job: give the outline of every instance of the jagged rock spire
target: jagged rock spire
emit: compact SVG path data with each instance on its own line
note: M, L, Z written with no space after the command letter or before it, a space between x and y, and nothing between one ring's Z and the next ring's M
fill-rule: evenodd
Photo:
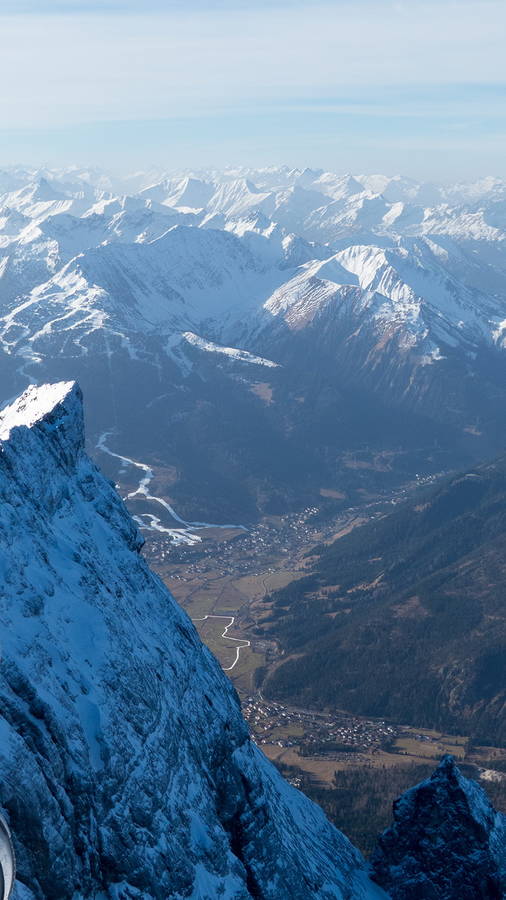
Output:
M506 817L494 811L484 791L474 782L463 776L451 756L445 756L430 778L404 793L393 805L394 823L381 835L371 861L376 881L389 893L393 900L495 900L503 897L506 886L505 870L506 858Z

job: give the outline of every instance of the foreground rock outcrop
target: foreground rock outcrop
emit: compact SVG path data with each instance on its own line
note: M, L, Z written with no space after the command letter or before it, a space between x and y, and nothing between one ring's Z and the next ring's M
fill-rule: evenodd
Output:
M287 785L250 740L235 691L181 609L139 554L141 539L120 498L84 452L82 394L73 382L31 388L0 416L0 806L11 826L17 855L18 877L24 896L42 898L109 896L116 898L236 898L352 900L384 896L369 880L363 858L308 799Z
M394 803L394 823L381 836L372 859L375 878L390 894L393 900L499 900L506 895L506 816L493 810L483 789L474 782L463 777L452 758L446 755L431 777L405 793Z

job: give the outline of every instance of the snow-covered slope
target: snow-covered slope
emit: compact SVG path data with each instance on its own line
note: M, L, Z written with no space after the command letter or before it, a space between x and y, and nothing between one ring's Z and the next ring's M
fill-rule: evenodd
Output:
M113 417L129 445L134 425L123 413L134 386L147 386L136 402L147 408L161 396L167 398L166 421L188 421L190 403L197 404L197 381L208 383L206 403L244 385L238 408L246 411L251 387L242 358L229 354L226 367L223 352L196 352L181 335L197 334L206 347L238 348L254 357L278 362L276 404L288 434L313 429L309 405L287 408L293 398L315 392L320 377L335 387L350 385L362 392L364 401L426 417L430 422L448 420L465 434L483 435L491 454L503 444L504 423L500 411L506 399L506 187L499 179L442 187L398 176L342 174L283 166L189 172L141 172L119 179L86 169L0 171L0 405L35 380L79 378L88 390L98 371L108 386L109 405L93 394L89 414L97 439ZM158 432L153 446L162 464L174 465ZM153 439L153 422L145 433Z
M9 192L0 198L1 204L37 221L42 220L51 215L64 212L84 213L90 204L84 196L71 197L59 191L44 178L42 178L34 182L30 183L16 191Z
M444 189L397 177L340 175L286 168L167 177L129 197L105 192L96 173L75 172L49 173L26 172L26 185L18 187L22 172L3 179L17 188L0 196L0 315L13 314L14 301L21 315L15 314L16 334L32 335L44 327L54 334L54 303L64 307L64 317L81 302L75 295L75 273L83 274L86 296L105 290L115 308L131 307L139 331L166 320L177 330L169 310L175 292L193 307L191 318L198 332L203 320L213 319L213 334L219 337L223 316L243 319L246 308L253 312L269 301L269 287L289 295L291 278L305 280L306 271L296 267L331 257L337 249L344 255L338 261L358 279L364 297L373 290L386 298L385 321L398 317L407 290L435 309L435 316L443 315L445 334L467 332L467 319L473 320L472 331L489 333L492 318L498 335L506 313L503 300L506 287L504 185L496 179ZM266 269L288 269L285 279L278 274L265 282ZM434 288L434 268L438 268L439 287ZM8 343L22 349L22 340ZM203 236L201 227L214 233ZM386 281L400 285L396 291ZM469 289L476 290L469 303ZM121 242L123 249L111 248Z
M379 338L387 332L397 331L405 345L423 352L428 349L435 359L443 354L445 346L477 347L480 343L503 347L505 333L504 306L499 300L469 287L450 273L446 265L448 254L432 242L420 239L408 244L386 249L374 246L352 245L325 260L312 261L303 265L292 279L284 283L264 304L264 308L275 317L281 315L291 327L300 328L306 325L333 300L335 305L334 314L338 316L349 310L342 302L344 297L354 297L352 314L357 322L368 323Z
M116 241L89 248L60 267L47 280L33 288L21 300L15 296L4 304L4 313L0 318L0 339L4 350L12 354L28 348L29 354L52 357L58 348L71 356L86 352L90 333L101 339L94 352L104 352L104 337L117 343L126 335L135 348L135 337L153 333L177 334L208 319L245 316L283 277L283 273L268 260L264 261L250 252L246 243L228 232L174 226L154 241L130 243ZM81 223L93 224L93 220L81 219ZM13 262L7 259L6 274ZM90 243L89 230L84 240ZM16 281L21 287L22 275Z
M233 217L241 216L252 210L268 213L274 204L274 197L272 193L260 190L250 181L246 179L238 179L238 180L225 183L219 186L208 202L207 208L210 213L223 213Z
M16 849L19 879L31 896L64 898L101 896L240 900L250 897L278 900L285 898L372 898L381 894L368 880L362 857L311 802L285 783L250 740L234 690L210 652L203 646L192 624L139 555L140 537L121 500L84 452L83 413L80 389L71 382L32 388L3 413L0 423L0 612L1 629L0 704L0 804L10 824Z
M186 342L202 351L209 353L216 353L230 358L231 359L255 365L263 366L269 368L275 368L279 365L271 360L255 356L247 351L231 347L225 347L214 342L206 340L191 332L184 332L182 335Z
M189 177L185 177L177 184L175 188L162 202L168 206L171 206L190 209L201 209L205 207L213 195L215 190L215 186L197 179Z

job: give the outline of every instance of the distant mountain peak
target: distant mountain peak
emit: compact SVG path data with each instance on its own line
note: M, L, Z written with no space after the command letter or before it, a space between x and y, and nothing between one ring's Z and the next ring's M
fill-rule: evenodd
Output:
M48 202L65 199L64 195L61 192L57 191L45 177L41 176L33 184L28 186L26 192L34 202Z

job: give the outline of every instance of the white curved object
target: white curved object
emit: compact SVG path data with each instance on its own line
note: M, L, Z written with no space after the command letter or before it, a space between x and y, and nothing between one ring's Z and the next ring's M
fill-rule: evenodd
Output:
M0 900L8 900L11 894L15 879L16 869L15 856L10 831L4 819L0 815Z

